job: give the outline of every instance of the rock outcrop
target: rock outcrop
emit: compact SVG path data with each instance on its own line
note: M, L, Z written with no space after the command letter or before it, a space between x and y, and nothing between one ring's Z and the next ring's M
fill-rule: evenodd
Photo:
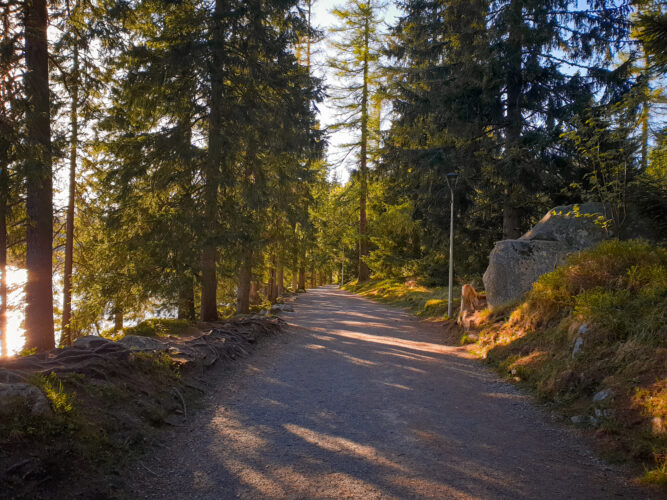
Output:
M529 231L517 240L505 240L498 242L490 254L488 267L483 277L488 304L493 307L518 300L531 289L532 285L541 275L550 272L563 263L569 254L591 247L609 237L609 233L603 226L605 209L603 203L585 203L578 205L560 206L551 210Z
M36 416L48 416L52 414L52 410L49 401L39 388L31 384L25 383L0 383L0 415L11 413L16 410L16 405L21 405L26 407L31 415Z

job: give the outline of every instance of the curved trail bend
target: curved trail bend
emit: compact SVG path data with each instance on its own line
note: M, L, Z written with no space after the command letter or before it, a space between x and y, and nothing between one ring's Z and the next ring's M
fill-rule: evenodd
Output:
M138 467L129 496L139 498L225 499L230 498L352 498L359 499L394 498L572 499L649 498L646 493L626 484L616 471L596 460L574 433L554 427L529 400L473 359L467 359L461 349L442 345L438 326L331 287L322 287L297 297L294 313L283 315L290 324L289 331L246 360L207 399L186 427L172 431L168 445Z

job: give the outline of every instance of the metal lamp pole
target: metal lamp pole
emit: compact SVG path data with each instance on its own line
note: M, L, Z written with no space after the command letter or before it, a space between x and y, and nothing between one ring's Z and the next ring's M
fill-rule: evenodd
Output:
M452 319L453 283L453 248L454 226L454 192L458 178L458 173L448 173L446 177L448 185L450 189L451 198L450 213L450 238L449 261L449 275L448 298L448 318Z

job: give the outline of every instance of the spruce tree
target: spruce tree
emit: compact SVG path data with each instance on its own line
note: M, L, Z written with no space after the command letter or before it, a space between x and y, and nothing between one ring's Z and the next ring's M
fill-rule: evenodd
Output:
M351 130L355 138L347 147L358 156L359 196L359 259L358 278L360 282L368 280L369 272L366 260L369 249L367 230L367 209L369 157L371 153L369 146L374 135L378 133L379 124L373 124L371 113L371 102L377 88L380 75L379 59L381 54L380 11L381 5L373 0L351 0L344 6L331 11L340 23L331 30L333 37L332 46L337 55L329 60L334 76L342 81L343 85L332 87L334 101L339 110L339 121L331 128Z

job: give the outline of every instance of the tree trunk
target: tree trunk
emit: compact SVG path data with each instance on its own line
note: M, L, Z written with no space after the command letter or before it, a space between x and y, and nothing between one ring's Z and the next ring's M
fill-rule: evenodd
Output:
M219 177L219 173L222 162L223 150L222 123L224 80L223 68L224 62L224 29L222 23L222 18L225 11L225 6L223 0L216 0L211 38L211 47L212 63L210 69L211 93L210 99L208 141L208 149L204 175L204 199L206 223L210 230L202 251L201 266L201 320L206 321L214 321L218 319L217 308L217 276L216 271L217 249L215 241L218 226L217 222Z
M243 259L239 269L236 312L241 314L245 314L249 313L251 289L252 269L252 251L246 251L243 256Z
M369 37L370 29L368 16L365 20L364 31L364 53L361 106L361 119L360 168L359 172L360 184L360 211L359 234L359 258L358 281L361 282L369 280L369 269L364 259L368 254L366 205L368 188L367 183L368 174L367 163L368 131L369 77L369 62L368 58L369 46Z
M251 280L250 289L250 304L254 304L258 303L259 299L259 297L260 283L256 280Z
M123 328L124 317L123 316L123 309L118 306L116 306L114 312L114 331L116 332L120 332Z
M276 280L276 262L275 253L271 256L268 288L267 292L268 298L271 303L274 303L276 299L276 287L277 289Z
M284 266L281 260L278 265L276 283L277 287L276 288L276 296L279 297L283 295L284 291Z
M196 315L195 310L194 288L192 279L184 279L179 291L178 306L178 311L177 315L178 319L184 319L192 321L195 320Z
M218 319L217 308L217 288L216 261L217 251L216 247L209 244L205 244L201 261L202 274L201 279L201 321L215 321Z
M71 345L72 341L71 318L71 298L72 286L71 282L73 265L74 220L76 181L76 171L78 140L78 50L75 39L75 44L73 52L73 76L70 89L71 97L70 121L71 127L70 158L69 185L69 191L66 221L66 233L63 293L63 307L61 332L61 344L67 346Z
M641 124L641 171L643 172L648 168L649 128L650 100L650 94L651 90L650 85L650 64L648 54L644 51L644 77L646 80L644 92L644 101L642 105Z
M299 268L298 279L299 283L298 285L299 289L305 290L306 288L306 280L305 269L302 267Z
M522 235L521 228L521 210L508 203L505 206L503 212L503 239L517 239Z
M8 163L4 151L0 151L1 158L0 159L0 259L0 271L1 275L0 280L0 339L1 357L8 357L7 322L7 218L8 192L8 182L9 182L7 169Z
M298 272L295 266L292 271L292 290L295 291L297 290L298 286L298 278L297 280Z
M47 9L46 0L32 0L25 3L25 92L28 103L26 113L26 144L27 160L25 165L26 185L27 228L26 237L26 262L28 277L25 296L26 303L25 312L26 348L42 352L55 348L53 316L52 260L53 224L51 143L50 134L50 105L48 72Z
M506 182L511 186L506 190L503 211L503 239L515 239L521 236L521 219L522 211L512 193L512 185L514 181L514 172L518 167L517 163L520 159L520 143L523 122L521 100L523 84L522 59L523 38L521 30L522 20L522 0L512 0L509 7L510 11L510 23L508 45L510 49L508 56L506 117L507 123L505 142L505 152L507 165Z
M311 288L315 288L317 286L316 277L316 273L314 263L313 266L311 268Z

